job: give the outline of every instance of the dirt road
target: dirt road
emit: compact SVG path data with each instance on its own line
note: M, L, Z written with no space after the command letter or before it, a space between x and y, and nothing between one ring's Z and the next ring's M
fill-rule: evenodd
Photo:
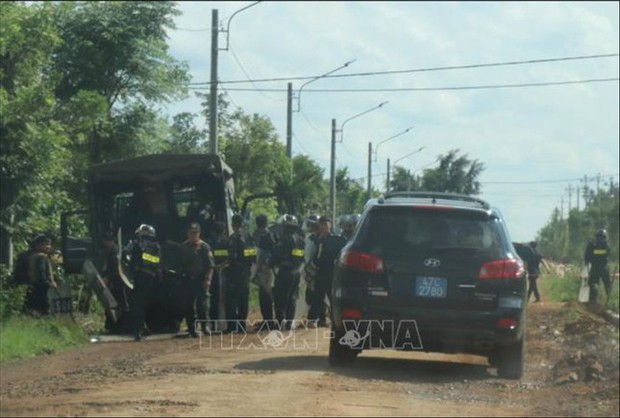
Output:
M141 343L129 342L95 343L71 352L7 364L1 368L0 412L2 416L74 416L78 415L105 416L275 415L280 416L310 415L471 416L618 416L618 330L597 317L575 307L558 304L531 305L528 314L526 371L522 381L500 380L482 357L387 351L364 351L353 368L330 368L327 363L328 340L325 328L296 331L288 341L266 341L263 334L237 335L232 338L147 340Z

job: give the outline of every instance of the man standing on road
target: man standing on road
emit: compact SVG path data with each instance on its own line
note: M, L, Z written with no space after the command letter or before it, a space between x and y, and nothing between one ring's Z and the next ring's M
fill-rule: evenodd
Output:
M255 274L253 278L258 287L260 311L265 325L270 328L273 324L274 315L273 312L273 289L275 277L273 271L272 261L275 244L275 240L271 232L267 229L268 221L267 216L262 214L255 217L257 229L254 233L254 241L257 247L257 254Z
M331 230L331 223L327 217L323 216L318 220L318 246L314 261L317 267L314 290L313 299L308 317L308 321L315 321L317 326L322 327L327 326L325 304L324 300L326 295L331 303L331 291L334 268L341 250L346 243L345 239L341 236L333 234Z
M277 244L274 254L274 264L278 269L275 280L274 289L274 298L276 319L282 329L292 329L295 316L295 312L299 291L300 272L304 259L304 242L302 237L298 233L298 224L295 216L288 214L283 216L282 221L282 235Z
M47 235L41 234L35 237L31 244L31 249L28 253L26 283L28 285L25 303L25 308L30 311L43 315L49 314L50 309L49 303L47 295L50 288L58 289L58 284L54 279L52 266L49 256L52 247L51 240Z
M228 241L229 262L226 272L225 306L227 323L227 328L226 332L244 332L248 315L249 293L249 283L253 258L250 251L254 250L249 237L243 229L243 218L239 215L234 215L231 222L233 228L233 232Z
M540 274L540 264L543 258L537 251L537 242L533 240L530 244L530 249L531 249L527 262L528 278L529 286L527 298L528 303L533 292L535 298L534 303L540 303L541 299L537 284L538 279Z
M611 281L608 266L608 262L610 251L610 247L608 243L607 232L605 229L599 229L596 234L595 239L587 244L584 256L585 265L589 267L589 277L588 282L590 291L589 300L590 304L596 304L598 297L598 283L601 278L605 287L607 300L609 300L611 289Z
M150 294L155 283L161 276L160 264L161 250L159 244L156 240L156 234L155 230L152 226L145 224L141 224L136 231L136 239L131 241L125 249L125 253L129 256L129 268L132 273L134 289L133 290L133 301L131 309L132 325L132 329L135 341L140 341L143 337L143 330L145 323Z
M215 262L209 245L200 238L201 229L199 223L192 223L189 227L187 233L187 240L182 244L181 259L181 273L183 282L184 292L183 305L185 312L184 316L186 320L190 338L197 337L195 323L196 319L200 322L201 330L206 335L210 330L207 325L207 314L209 302L209 294Z

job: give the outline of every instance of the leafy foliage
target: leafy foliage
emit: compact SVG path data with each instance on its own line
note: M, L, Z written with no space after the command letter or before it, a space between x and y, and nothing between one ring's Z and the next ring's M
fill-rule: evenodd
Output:
M479 174L484 170L484 165L477 160L471 160L465 155L459 156L459 149L449 151L448 153L439 157L439 161L438 168L425 169L421 182L421 186L422 190L442 192L449 192L470 195L475 195L480 193L480 183L478 179Z

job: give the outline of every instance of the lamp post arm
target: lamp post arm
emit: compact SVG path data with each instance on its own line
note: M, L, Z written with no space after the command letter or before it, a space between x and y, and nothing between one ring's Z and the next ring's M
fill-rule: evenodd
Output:
M238 10L229 17L227 24L227 29L222 31L226 33L226 47L221 49L221 50L228 51L229 47L229 36L230 30L229 32L230 26L231 20L232 20L234 16L243 11L261 2L262 1L255 1L255 2Z
M376 163L377 159L377 155L379 146L384 143L388 141L406 133L411 129L414 127L412 126L382 141L377 144L375 148L374 155L374 160Z
M343 140L343 129L345 124L350 121L380 108L389 102L385 101L372 108L360 113L353 116L347 119L341 124L340 131L341 137L340 142L344 141Z
M349 61L337 68L319 76L313 78L303 84L302 84L297 93L297 108L294 112L299 112L300 110L300 106L301 92L304 87L309 84L317 80L328 76L333 73L342 69L348 66L352 63L355 62L355 58L354 60Z

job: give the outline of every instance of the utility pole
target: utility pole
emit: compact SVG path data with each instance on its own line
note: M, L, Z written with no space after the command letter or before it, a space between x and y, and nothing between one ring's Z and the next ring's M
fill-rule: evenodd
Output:
M387 169L386 188L386 193L389 193L390 189L390 160L388 157L387 162Z
M331 153L330 174L330 208L331 214L332 228L335 224L336 210L336 198L335 194L336 186L335 174L336 148L336 136L337 132L336 127L336 119L332 119Z
M213 154L218 154L217 131L217 99L218 90L217 85L218 63L218 35L219 31L218 24L218 10L213 8L212 13L211 51L211 62L210 85L209 110L209 152Z
M569 183L568 192L569 197L568 204L568 213L570 214L571 207L572 201L572 187Z
M560 217L561 221L563 218L563 214L564 198L562 195L561 200L561 204ZM570 213L570 208L569 211Z
M289 82L287 92L287 127L286 131L287 147L287 156L292 162L292 84L293 83Z
M367 193L367 199L368 201L371 197L371 188L372 168L372 142L368 142L368 172Z

